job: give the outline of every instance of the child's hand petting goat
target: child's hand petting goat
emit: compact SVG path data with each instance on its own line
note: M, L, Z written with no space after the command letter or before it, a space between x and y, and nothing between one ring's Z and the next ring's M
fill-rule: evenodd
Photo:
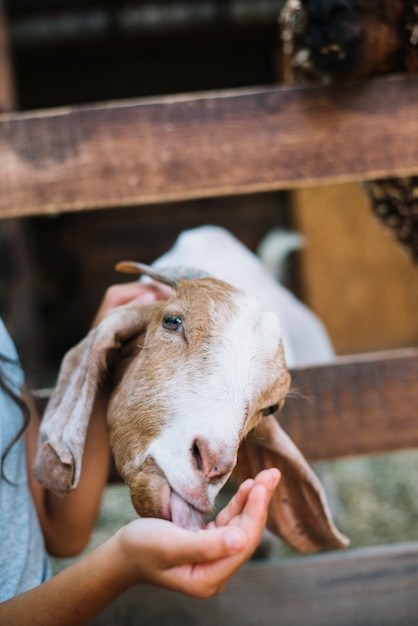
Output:
M107 289L98 309L94 320L92 326L97 326L110 311L115 308L135 301L144 304L167 299L173 295L173 290L168 286L161 283L150 283L146 285L136 280L132 282L112 285Z

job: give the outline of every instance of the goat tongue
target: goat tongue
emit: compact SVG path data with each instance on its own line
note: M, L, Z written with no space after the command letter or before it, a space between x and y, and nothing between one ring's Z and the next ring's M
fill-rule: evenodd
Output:
M170 498L171 517L173 522L180 527L188 530L195 531L204 528L204 522L201 513L196 509L190 505L174 491L172 491Z

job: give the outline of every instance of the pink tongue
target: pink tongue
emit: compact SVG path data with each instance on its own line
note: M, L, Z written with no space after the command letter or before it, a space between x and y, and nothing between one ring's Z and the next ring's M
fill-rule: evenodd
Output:
M180 527L188 530L195 531L204 528L204 522L202 516L195 508L191 506L177 494L172 490L170 497L170 504L172 521Z

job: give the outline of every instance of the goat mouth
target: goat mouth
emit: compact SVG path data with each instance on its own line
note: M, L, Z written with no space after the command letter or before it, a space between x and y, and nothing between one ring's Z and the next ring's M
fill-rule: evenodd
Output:
M170 516L173 523L182 528L192 531L196 531L205 527L205 523L201 512L183 499L179 494L172 490L170 496Z

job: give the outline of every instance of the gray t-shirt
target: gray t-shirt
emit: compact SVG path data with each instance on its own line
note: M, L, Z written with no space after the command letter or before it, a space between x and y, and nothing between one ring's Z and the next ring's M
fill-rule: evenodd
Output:
M37 586L46 580L51 574L49 561L45 550L43 538L27 481L24 436L21 436L9 451L3 463L3 471L0 477L0 600L2 601ZM22 426L23 420L21 410L4 391L0 388L0 457ZM11 363L0 360L0 366L9 386L19 395L24 378L13 343L1 319L0 320L0 354L14 361Z

